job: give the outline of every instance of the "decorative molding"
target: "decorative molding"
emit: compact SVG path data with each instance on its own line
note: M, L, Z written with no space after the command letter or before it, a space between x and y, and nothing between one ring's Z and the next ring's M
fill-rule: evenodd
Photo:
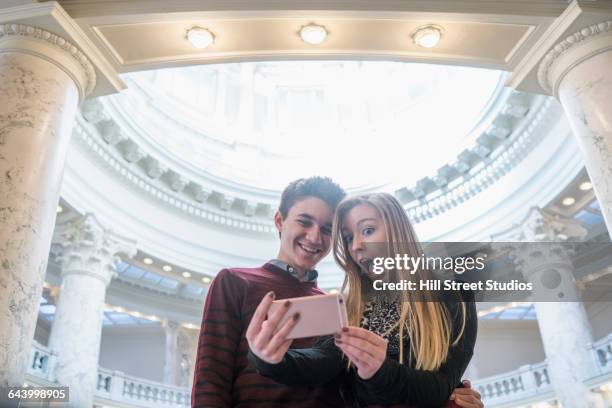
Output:
M367 12L369 16L374 12L381 14L381 17L396 18L403 13L469 13L495 15L507 14L512 15L518 14L518 10L527 15L554 16L562 12L567 5L565 0L441 0L434 2L427 0L382 0L375 2L364 0L355 1L335 0L314 0L300 5L290 0L265 0L254 3L249 0L179 0L168 3L162 0L134 0L128 3L109 3L103 0L62 0L63 7L74 17L93 17L101 15L109 15L118 16L128 14L133 14L135 10L146 10L153 14L188 13L196 13L195 18L209 18L222 12L224 16L245 18L246 17L260 16L262 12L273 11L275 17L287 15L286 11L296 10L303 14L310 10L319 13L341 11L343 15L360 12Z
M545 56L538 67L537 76L540 86L548 92L556 94L556 85L551 84L549 76L552 65L557 61L559 57L570 51L579 45L583 44L584 41L600 35L612 32L612 20L598 23L582 29L567 37L552 48Z
M88 124L82 116L78 114L75 126L74 135L85 147L119 176L135 186L146 194L156 199L157 201L193 216L227 227L237 228L258 233L273 233L274 227L270 219L265 219L235 215L230 212L221 211L219 204L207 201L213 192L201 187L197 192L191 193L192 188L184 189L182 193L178 193L171 190L168 185L159 180L151 180L141 167L127 162L118 149L113 149L97 134L97 130Z
M552 103L551 99L541 96L532 96L515 91L497 110L497 115L472 147L460 154L458 160L439 169L435 175L421 180L412 188L405 187L396 190L396 195L404 204L412 220L417 223L422 222L457 206L494 183L518 164L538 142L537 126L543 121ZM83 115L78 117L75 132L89 146L110 165L148 193L153 195L163 202L191 214L220 224L258 232L274 233L275 229L269 218L264 218L253 210L260 206L269 206L269 202L253 200L250 196L230 196L223 192L179 174L180 170L162 165L159 160L139 147L124 131L120 134L127 139L115 146L99 135L101 123L114 120L106 110L104 104L96 100L86 102L83 108ZM133 149L138 147L140 154L137 160L127 161L124 151L126 143ZM520 106L524 116L504 113L508 107ZM249 202L240 213L233 210L236 200ZM157 166L162 166L164 172L158 179L148 173ZM180 184L173 187L162 179L175 179L181 175Z
M11 36L18 36L27 37L44 42L61 50L80 64L86 77L85 89L83 90L77 85L81 94L80 99L82 100L94 90L96 83L96 75L95 70L91 62L86 55L82 52L73 44L62 37L45 30L33 26L22 24L9 24L0 25L0 38Z
M435 186L432 191L425 191L426 186L432 187L423 180L419 181L416 187L412 189L412 195L420 200L415 204L406 206L410 218L416 223L422 222L457 206L494 183L518 165L538 143L541 139L537 131L538 125L543 122L552 103L552 99L541 97L539 106L532 106L532 111L525 119L524 130L517 126L509 139L497 147L495 151L488 154L488 158L478 159L478 154L467 151L461 154L459 160L452 166L460 173L468 173L454 180L460 183L455 182L441 188ZM475 159L480 162L480 166L471 163ZM473 169L468 172L469 168Z

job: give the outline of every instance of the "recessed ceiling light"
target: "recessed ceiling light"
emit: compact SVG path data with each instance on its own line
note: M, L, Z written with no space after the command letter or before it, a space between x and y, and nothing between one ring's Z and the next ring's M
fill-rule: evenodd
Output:
M190 278L192 276L190 272L185 271L185 272L182 273L182 276L185 278Z
M302 27L299 33L302 40L307 43L313 45L318 45L324 41L328 34L327 29L323 26L315 24L309 24Z
M572 197L567 197L562 200L562 204L565 206L570 206L574 204L575 203L575 199Z
M143 259L143 263L147 264L145 265L149 265L153 264L153 260L152 259L147 257Z
M58 213L62 213L63 211L63 207L60 205L58 205L56 211Z
M579 185L579 189L583 191L586 191L592 189L592 184L590 183L592 182L586 181Z
M168 272L172 271L172 266L168 265L165 265L162 267L163 271Z
M208 48L210 46L214 43L215 37L212 32L205 28L197 27L193 27L187 31L187 39L194 47L202 49Z
M211 278L209 277L202 277L202 279L201 279L203 283L207 284L211 282Z
M436 46L439 42L442 36L444 31L442 27L435 25L428 25L417 28L411 36L415 44L425 48L431 48Z

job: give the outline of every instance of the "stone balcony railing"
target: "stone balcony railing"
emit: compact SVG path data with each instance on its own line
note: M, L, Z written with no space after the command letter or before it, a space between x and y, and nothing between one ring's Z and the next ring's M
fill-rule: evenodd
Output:
M486 407L500 407L513 406L517 403L533 403L554 400L554 391L551 385L546 362L523 366L516 370L475 381L473 386L482 394ZM612 381L612 333L606 337L587 346L596 362L596 366L599 371L595 376L587 381L591 389L597 390L599 386Z
M111 406L153 408L182 408L190 405L190 389L156 382L127 375L119 371L108 370L100 367L98 371L98 378L95 395L95 401L106 406ZM39 385L50 385L54 383L54 377L55 355L47 348L34 341L28 368L28 383Z
M121 372L99 368L98 373L98 380L96 392L96 398L101 399L124 402L136 407L184 407L190 405L190 391L186 388L168 385L126 375Z
M190 389L160 383L127 375L121 372L99 368L95 397L97 403L101 403L105 406L156 408L176 408L190 406ZM498 375L474 381L474 386L482 395L487 408L507 407L554 400L555 396L550 380L546 362L523 366L516 370ZM597 392L602 385L612 382L612 333L606 337L587 346L593 357L599 372L587 381L588 386ZM32 346L30 363L28 369L28 382L37 385L50 385L54 383L55 354L35 341Z

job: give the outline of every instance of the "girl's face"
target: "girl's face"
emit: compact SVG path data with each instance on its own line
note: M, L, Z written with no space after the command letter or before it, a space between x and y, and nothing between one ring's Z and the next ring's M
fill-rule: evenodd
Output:
M380 216L379 212L372 206L368 204L359 204L352 208L345 216L342 220L341 229L342 236L347 244L350 256L355 263L359 265L362 271L370 278L381 277L372 271L374 258L386 256L385 246L386 240L386 232L384 223Z

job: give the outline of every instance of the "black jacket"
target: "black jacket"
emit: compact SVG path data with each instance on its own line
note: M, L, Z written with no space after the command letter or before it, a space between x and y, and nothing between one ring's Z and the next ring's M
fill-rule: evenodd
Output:
M387 357L376 374L368 380L361 379L354 368L350 368L340 349L335 346L333 336L320 337L312 348L302 349L289 349L282 362L275 364L268 364L249 351L248 359L260 374L287 385L305 385L316 386L333 382L343 384L341 391L348 405L366 406L371 405L393 405L397 404L420 407L441 407L448 399L454 389L461 386L461 378L472 356L477 332L477 315L474 302L469 300L466 304L466 324L463 335L457 345L451 347L446 361L435 371L419 370L412 368L414 361L409 364L399 364L399 355L388 352ZM461 308L456 297L454 301L444 302L453 320L454 339L461 328ZM410 343L404 340L404 355L406 359L410 354Z

